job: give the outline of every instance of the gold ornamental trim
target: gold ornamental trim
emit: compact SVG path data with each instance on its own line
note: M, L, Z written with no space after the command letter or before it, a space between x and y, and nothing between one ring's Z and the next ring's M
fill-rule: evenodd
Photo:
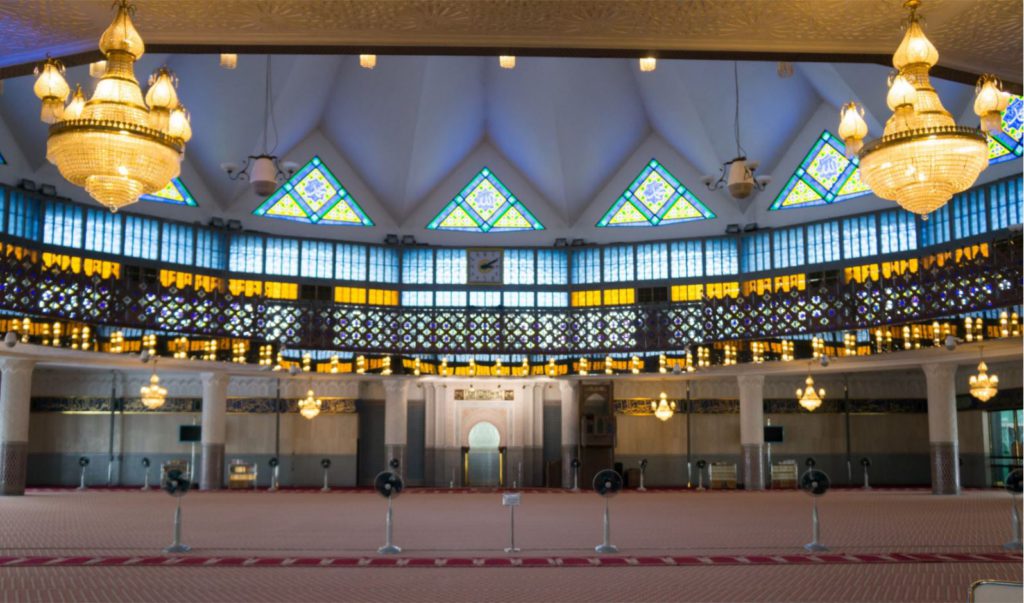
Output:
M861 161L873 152L887 148L932 137L951 138L970 138L987 145L987 137L980 129L956 125L954 126L943 126L914 129L893 134L885 135L864 145L858 155Z
M111 133L120 133L125 132L131 135L145 138L169 148L181 155L184 151L184 142L179 138L171 137L158 130L125 122L114 122L105 120L87 119L62 120L50 126L49 136L54 137L64 134L84 132Z

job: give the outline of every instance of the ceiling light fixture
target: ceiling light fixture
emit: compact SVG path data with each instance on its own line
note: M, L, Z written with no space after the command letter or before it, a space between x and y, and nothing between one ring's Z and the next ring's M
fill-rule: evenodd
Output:
M308 420L311 420L320 414L322 407L322 400L315 397L313 389L311 387L307 392L307 397L298 401L298 407L301 415Z
M140 398L143 405L150 410L154 410L163 406L166 400L167 393L167 389L160 385L159 378L156 373L156 361L154 358L154 363L149 385L140 387Z
M850 153L856 152L860 159L860 177L878 197L894 201L906 210L925 216L944 205L957 193L969 188L988 164L988 147L985 132L999 127L1001 107L1005 109L1010 97L1000 90L998 80L991 76L982 76L978 83L975 110L982 119L982 129L959 126L945 108L929 80L929 70L938 62L938 51L924 34L916 12L921 0L907 0L904 6L910 10L909 22L903 39L893 56L894 74L890 76L887 103L893 113L886 123L882 136L866 145L862 142L868 130L859 107L853 103L843 106L839 133Z
M809 411L813 411L820 407L826 394L824 387L816 391L814 381L811 375L808 375L805 381L805 388L796 390L797 401L803 408Z
M969 376L969 390L972 396L983 402L987 402L998 393L999 377L994 374L989 375L987 365L984 361L983 356L977 368L978 374Z
M359 63L362 68L371 70L375 68L377 63L377 56L374 54L360 54L359 57Z
M735 104L734 127L736 150L736 157L724 163L717 181L713 175L705 176L702 180L709 190L718 190L725 187L733 198L740 200L745 199L756 191L763 191L771 181L771 177L766 175L755 178L754 173L759 165L759 161L748 161L740 139L740 99L738 69L738 62L734 62Z
M660 392L660 401L651 401L651 408L657 418L663 422L669 420L674 414L676 410L676 405L675 401L668 401L666 392Z
M264 123L265 127L262 137L262 152L258 155L251 155L240 165L236 163L222 163L221 167L231 180L249 180L256 195L264 197L271 195L278 188L278 183L293 175L299 166L295 162L282 161L274 154L277 144L277 130L273 110L273 101L271 91L271 56L267 54L264 108ZM269 140L272 131L275 144L269 146Z
M511 55L500 55L499 58L499 66L504 69L514 69L516 65L516 57Z
M651 72L655 71L657 65L657 61L655 57L643 57L639 59L639 68L641 72Z
M219 65L223 68L229 70L233 70L237 68L238 55L234 53L220 53Z
M42 102L41 120L50 125L47 143L47 159L57 167L64 178L87 191L98 202L113 211L137 201L141 195L158 192L178 175L186 143L192 135L188 113L179 101L176 93L177 79L165 68L158 69L149 80L150 87L144 98L132 66L144 54L145 46L131 19L134 7L125 0L116 3L117 15L99 39L99 49L106 57L106 66L88 103L77 96L67 108L64 103L71 90L64 78L64 66L56 59L48 59L36 69L37 78L33 90Z

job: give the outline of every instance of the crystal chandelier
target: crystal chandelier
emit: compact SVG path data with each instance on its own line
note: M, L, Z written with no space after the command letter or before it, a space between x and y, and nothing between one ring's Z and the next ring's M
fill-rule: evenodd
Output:
M820 407L826 394L823 388L816 391L814 387L814 382L812 376L808 375L805 381L805 388L796 390L797 401L802 407L809 411L813 411Z
M148 386L144 386L140 388L140 396L142 404L149 410L154 410L164 405L167 393L167 389L163 387L159 384L159 378L156 373L155 366Z
M317 416L318 416L322 408L322 400L316 398L312 389L308 389L306 398L299 400L298 405L300 414L306 419L311 420Z
M881 137L864 145L863 140L869 131L862 115L864 110L853 102L841 108L839 135L844 141L848 156L860 156L860 177L878 197L895 201L904 209L924 216L946 204L953 195L970 187L988 164L988 147L985 133L1000 129L999 116L1010 100L1009 95L999 89L1000 83L993 76L983 76L978 84L975 111L981 118L982 129L957 125L950 113L945 109L929 80L929 70L938 62L938 51L925 36L916 12L921 0L907 0L904 5L910 9L909 23L903 39L892 58L896 71L890 78L887 104L893 113L886 123Z
M651 401L651 408L657 418L662 421L668 421L674 414L676 409L676 405L675 401L668 401L667 396L665 392L660 392L660 401Z
M191 138L190 117L177 98L177 79L165 68L158 69L149 80L150 87L144 98L132 66L144 53L144 44L130 18L135 9L125 0L117 2L117 16L100 38L99 48L106 58L106 67L91 98L87 101L78 87L69 105L63 105L71 90L64 78L64 66L53 58L37 67L34 91L42 102L41 120L50 125L47 146L47 159L57 167L64 178L87 191L98 202L113 211L137 201L140 196L157 192L178 176L186 142Z
M969 376L969 390L972 396L983 402L987 402L997 394L998 390L999 378L996 374L989 375L986 363L982 360L978 366L978 374Z

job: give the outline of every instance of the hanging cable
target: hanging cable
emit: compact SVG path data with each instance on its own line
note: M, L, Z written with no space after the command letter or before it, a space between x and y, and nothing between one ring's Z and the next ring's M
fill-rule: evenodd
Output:
M745 157L746 155L745 151L742 146L740 140L740 96L739 89L738 66L738 61L734 61L734 73L735 95L735 107L734 122L735 140L737 152L737 157Z

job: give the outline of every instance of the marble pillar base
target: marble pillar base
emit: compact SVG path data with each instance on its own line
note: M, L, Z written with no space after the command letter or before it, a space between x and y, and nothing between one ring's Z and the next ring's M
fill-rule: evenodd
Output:
M218 490L223 488L224 484L224 468L225 444L216 444L204 443L202 445L200 465L200 479L199 486L201 490Z
M930 457L932 492L937 495L955 495L960 493L960 473L958 453L958 444L954 442L930 442Z
M740 477L746 490L765 490L764 469L764 444L743 444L741 452L741 464L742 464Z
M9 442L0 442L0 495L24 495L25 489L27 472L28 442Z

